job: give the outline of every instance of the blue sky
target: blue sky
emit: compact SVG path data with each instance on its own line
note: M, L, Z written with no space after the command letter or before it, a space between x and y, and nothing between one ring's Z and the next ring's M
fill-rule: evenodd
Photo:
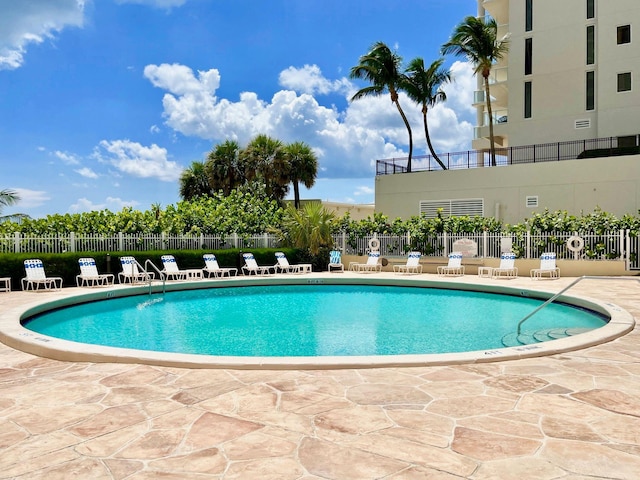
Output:
M178 201L178 177L194 161L203 161L214 145L231 137L243 145L262 132L286 142L306 141L319 157L319 175L312 189L301 188L301 197L341 202L372 203L374 198L375 159L407 156L407 131L388 95L349 103L350 96L365 84L349 80L348 72L375 41L384 41L407 61L419 56L429 63L439 57L439 49L459 21L476 11L476 0L0 0L0 188L17 190L22 200L2 213L25 213L34 217L107 208L115 212L128 205L144 211L156 202L163 207ZM449 100L429 112L430 131L437 152L460 151L470 148L475 111L470 107L475 83L469 65L451 57L446 62L457 80L446 88ZM426 153L420 109L405 97L399 98L414 130L414 154Z

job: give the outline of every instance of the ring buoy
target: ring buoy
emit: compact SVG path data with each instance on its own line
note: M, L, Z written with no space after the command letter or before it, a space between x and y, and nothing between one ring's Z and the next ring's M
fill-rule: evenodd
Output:
M368 243L370 250L374 251L378 251L380 246L380 241L376 238L371 238Z
M584 239L578 236L571 236L567 241L567 249L573 252L578 252L582 250L584 246Z

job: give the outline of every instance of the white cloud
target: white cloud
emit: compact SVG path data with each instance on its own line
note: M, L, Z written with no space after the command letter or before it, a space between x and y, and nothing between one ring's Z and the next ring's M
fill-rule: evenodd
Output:
M213 141L235 139L244 144L257 134L264 133L286 142L304 140L314 149L319 159L320 176L335 178L360 177L374 174L375 160L396 157L406 157L408 150L408 133L397 110L388 95L366 98L348 104L344 111L320 104L313 94L338 93L348 100L357 88L346 79L330 80L323 77L319 68L313 64L299 68L290 67L279 74L280 84L289 89L277 91L269 101L262 100L253 92L242 92L237 102L216 96L221 80L220 72L215 69L195 72L187 66L176 64L146 65L143 73L153 85L166 91L163 100L165 123L176 132ZM432 109L429 114L431 140L439 151L454 151L468 148L472 133L473 109L469 106L473 89L466 91L472 83L471 70L467 64L457 62L451 67L458 81L448 88L449 101ZM414 155L427 153L421 109L402 94L399 99L412 127L414 142Z
M85 0L30 0L28 1L4 1L0 2L0 60L0 69L17 69L24 63L24 57L29 44L39 44L51 38L68 26L82 27L83 19Z
M162 130L155 124L151 126L149 130L151 132L149 133L156 134L158 133Z
M127 206L135 207L140 203L136 201L126 201L119 198L109 197L108 196L104 202L95 203L85 197L79 199L69 207L69 212L74 213L97 211L107 209L114 211L118 211Z
M328 94L334 92L348 92L353 87L350 81L344 78L339 80L331 81L323 76L320 69L317 65L305 65L303 68L297 68L292 66L282 71L279 76L279 84L284 87L298 92L312 94Z
M162 181L171 182L177 181L184 167L168 159L166 149L153 144L149 147L127 140L119 140L109 141L103 140L94 151L94 157L103 162L111 165L121 172L125 174L143 178L155 178Z
M98 178L98 174L97 174L91 169L87 167L85 167L75 170L78 174L86 178L96 179Z
M78 165L80 164L80 160L78 159L76 155L66 152L57 151L53 152L55 156L67 165Z
M185 4L187 0L116 0L116 3L121 4L136 4L148 6L158 8L164 9L168 9L174 7L179 7Z
M19 195L20 198L19 202L13 208L17 210L28 208L38 207L43 205L47 203L52 198L44 191L39 191L21 188L11 188Z

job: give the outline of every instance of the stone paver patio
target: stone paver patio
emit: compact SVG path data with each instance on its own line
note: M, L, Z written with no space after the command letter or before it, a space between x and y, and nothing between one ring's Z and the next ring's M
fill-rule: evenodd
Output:
M637 327L630 334L603 345L547 357L453 366L327 370L273 370L192 369L129 364L64 362L33 356L0 344L0 478L23 479L340 479L479 479L564 479L640 479L640 333ZM627 281L584 281L570 292L613 302L640 318L640 284ZM31 302L38 293L14 292L0 294L0 309ZM562 278L554 282L533 282L549 291L558 291L573 279ZM532 288L532 280L520 277L507 285Z

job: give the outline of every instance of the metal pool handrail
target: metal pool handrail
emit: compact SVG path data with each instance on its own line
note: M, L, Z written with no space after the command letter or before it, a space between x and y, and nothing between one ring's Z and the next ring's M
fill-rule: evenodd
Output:
M572 287L576 284L585 279L612 280L634 280L640 282L640 279L633 277L616 277L594 276L581 276L570 283L570 284L554 295L530 313L520 320L517 326L517 334L520 335L521 333L521 327L524 322L531 317L536 313L551 303L561 295Z
M147 265L152 266L150 267L158 273L160 279L162 279L163 288L162 291L164 295L166 288L166 277L165 273L158 269L158 267L149 259L145 260L145 265L143 269L146 273L146 269ZM149 293L151 296L152 292L152 280L150 275L149 277Z

